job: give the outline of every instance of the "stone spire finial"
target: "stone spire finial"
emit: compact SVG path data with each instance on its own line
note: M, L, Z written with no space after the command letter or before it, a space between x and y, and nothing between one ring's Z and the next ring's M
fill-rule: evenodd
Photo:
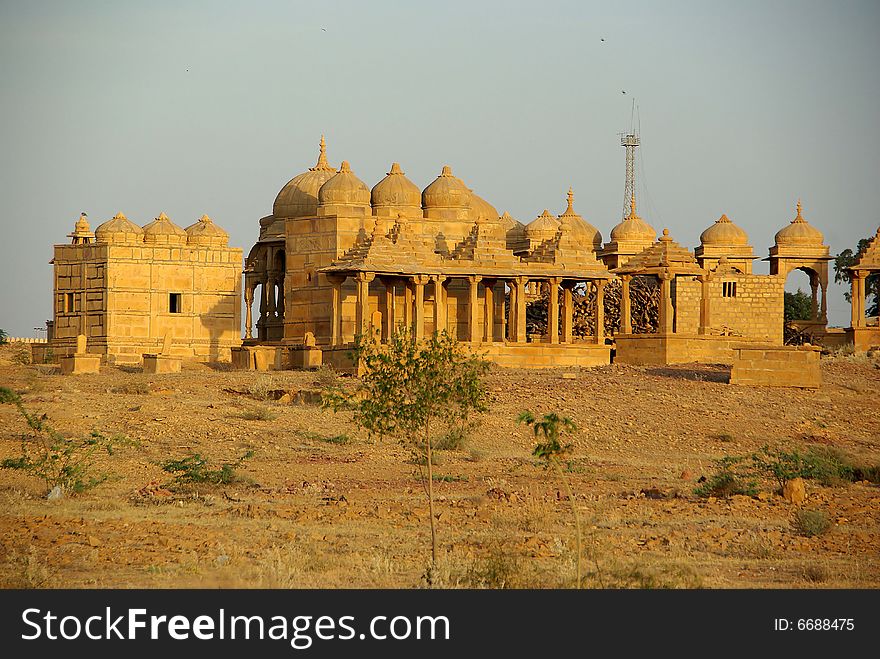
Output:
M393 162L390 170L387 175L402 175L404 174L398 162Z
M123 220L127 219L123 212L119 211L118 211L114 217L113 219L123 219Z
M323 133L319 144L320 150L318 160L316 166L310 169L310 171L334 171L334 169L328 162L326 155L326 144Z
M802 204L800 199L799 198L796 205L797 213L796 218L791 222L795 222L799 221L801 222L805 221L803 217L802 216Z
M338 171L340 173L351 173L351 171L350 166L348 161L342 161L340 168Z
M567 206L566 213L573 213L573 200L574 196L572 187L570 185L567 195Z
M204 224L212 223L212 221L210 217L205 214L204 214L199 218L199 222L206 223Z
M452 168L448 165L444 165L441 172L441 176L447 177L451 177L453 176L452 172Z
M630 214L627 219L639 219L636 210L636 203L635 194L633 193L631 197L630 204Z
M727 214L722 214L722 215L717 222L720 223L731 223L730 219L725 215Z
M156 219L160 221L165 220L169 220L169 218L164 212L160 212L160 213Z
M666 242L672 241L668 228L664 228L660 240Z

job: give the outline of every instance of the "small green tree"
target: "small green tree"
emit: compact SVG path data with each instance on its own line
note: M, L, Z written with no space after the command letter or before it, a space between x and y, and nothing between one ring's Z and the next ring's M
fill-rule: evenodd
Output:
M553 467L565 485L575 519L576 529L576 550L577 554L576 567L577 578L576 587L580 589L582 582L582 535L580 519L573 491L570 482L562 468L560 458L571 451L571 444L564 445L560 443L560 433L576 431L576 426L569 417L560 417L556 412L546 413L540 421L529 411L523 411L518 418L518 422L526 424L532 428L536 440L541 436L544 441L538 441L532 453L536 457L547 467Z
M107 480L109 474L99 474L94 471L95 452L105 451L111 456L117 447L136 445L133 441L121 435L107 437L96 430L84 438L65 436L47 424L47 414L40 415L30 412L23 406L20 396L8 388L0 387L0 403L15 404L32 432L32 436L22 436L21 455L16 458L8 458L0 461L0 468L22 470L44 480L48 492L58 486L67 494L79 494Z
M854 266L860 253L864 252L872 238L859 239L856 250L846 249L839 253L835 258L833 264L835 275L835 283L851 284L852 277L851 272L848 268ZM874 316L880 314L880 273L870 273L865 282L866 304L866 316ZM844 290L844 298L851 303L851 290Z
M784 320L787 322L801 320L812 320L812 297L799 289L794 293L784 292Z
M336 410L352 410L355 423L370 433L395 436L415 451L429 508L431 540L431 566L428 579L430 584L436 571L437 551L433 482L433 437L436 430L464 420L472 413L486 410L486 393L482 378L489 364L481 357L467 353L462 345L444 331L422 341L415 341L409 331L402 330L395 333L388 344L381 345L368 336L357 336L351 358L363 372L354 391L333 390L324 397L324 405ZM427 474L422 469L423 463Z
M7 342L8 335L6 331L2 329L0 329L0 345L6 344Z

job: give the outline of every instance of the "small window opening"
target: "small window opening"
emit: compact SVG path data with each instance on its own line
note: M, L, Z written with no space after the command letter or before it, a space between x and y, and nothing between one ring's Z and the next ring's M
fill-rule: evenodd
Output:
M169 300L169 313L182 313L181 298L181 293L170 293Z
M728 298L732 298L736 297L737 293L737 282L722 282L722 297Z
M75 293L66 293L64 296L64 313L73 313L75 310Z

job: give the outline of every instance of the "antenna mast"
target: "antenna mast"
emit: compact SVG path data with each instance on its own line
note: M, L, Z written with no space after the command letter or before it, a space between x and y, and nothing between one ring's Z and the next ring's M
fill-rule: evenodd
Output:
M626 134L620 134L621 140L621 146L626 147L626 177L622 216L624 220L628 216L632 201L635 197L634 174L635 149L640 145L640 139L637 133L631 127L631 132Z

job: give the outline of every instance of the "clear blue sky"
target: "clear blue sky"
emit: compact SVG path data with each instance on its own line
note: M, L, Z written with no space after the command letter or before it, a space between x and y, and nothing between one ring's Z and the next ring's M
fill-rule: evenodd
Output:
M641 216L692 249L702 230L725 212L748 232L757 254L765 258L775 232L793 218L796 199L802 197L805 217L823 231L834 254L877 230L880 84L880 3L874 2L411 2L82 2L3 2L0 6L0 194L3 204L1 326L13 335L31 335L51 314L51 244L65 242L80 211L87 211L94 227L120 209L141 225L164 211L182 227L209 213L247 253L277 193L288 179L314 164L318 139L325 132L331 161L349 160L355 172L372 187L396 160L419 186L426 186L445 164L498 208L528 223L545 208L561 213L569 184L575 187L575 208L607 237L623 208L624 156L617 133L630 127L632 98L638 103L643 148L637 174ZM828 296L832 324L847 324L850 312L839 287ZM807 276L795 273L789 287L806 286Z

